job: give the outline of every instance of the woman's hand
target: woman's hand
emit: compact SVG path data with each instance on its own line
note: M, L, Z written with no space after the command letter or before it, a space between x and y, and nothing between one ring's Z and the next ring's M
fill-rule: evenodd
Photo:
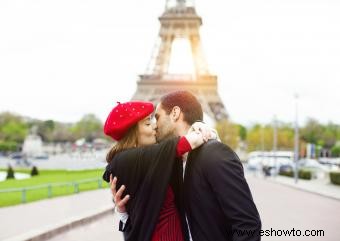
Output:
M197 130L191 129L190 129L186 135L185 136L185 137L189 143L191 147L191 149L194 149L200 146L204 143L206 142L202 134L203 133Z
M187 135L185 135L186 138L190 144L192 149L194 149L200 146L209 140L210 139L216 139L214 138L213 138L212 129L207 125L201 122L195 122L190 128L188 131Z
M112 178L112 174L110 174L110 188L113 196L113 200L116 205L117 209L118 212L122 213L126 213L126 204L128 201L130 197L129 195L126 195L123 199L121 198L124 191L125 190L125 186L123 184L117 192L116 189L117 177Z

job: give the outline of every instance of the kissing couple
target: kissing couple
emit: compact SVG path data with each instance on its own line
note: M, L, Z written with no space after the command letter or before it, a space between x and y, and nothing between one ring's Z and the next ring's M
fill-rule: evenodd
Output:
M231 148L219 141L217 132L202 122L203 118L202 106L194 95L187 91L175 91L163 96L155 109L151 102L132 101L125 103L118 103L109 114L104 126L104 133L116 141L108 153L106 159L108 163L102 179L109 182L116 206L116 212L120 219L119 230L123 232L125 241L231 241L260 240L261 220L244 175L244 170L239 158ZM152 121L154 115L156 123Z

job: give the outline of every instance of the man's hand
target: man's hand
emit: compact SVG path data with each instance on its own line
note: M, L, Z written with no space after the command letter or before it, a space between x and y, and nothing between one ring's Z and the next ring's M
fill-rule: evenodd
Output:
M116 189L117 177L112 178L112 174L110 174L110 186L113 197L113 199L116 205L117 209L117 211L121 213L125 213L126 211L126 204L128 201L130 197L130 195L126 195L123 199L121 198L123 193L125 189L125 187L123 184L117 192Z

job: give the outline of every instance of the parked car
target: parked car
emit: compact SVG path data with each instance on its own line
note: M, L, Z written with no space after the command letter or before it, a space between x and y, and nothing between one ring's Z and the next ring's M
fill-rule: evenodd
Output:
M45 160L49 159L49 158L48 154L44 153L42 154L41 154L34 156L34 159L39 160Z
M303 158L305 159L300 159L298 162L298 167L301 168L315 169L316 170L327 171L330 169L325 165L323 165L316 160L315 159L311 159Z
M263 152L255 151L257 152L253 152L249 153L247 162L247 166L248 170L266 170L266 173L274 174L279 171L281 167L286 167L288 166L293 167L293 152L287 151L267 152Z
M283 164L285 165L281 165L279 168L279 173L285 172L285 173L289 172L293 172L294 171L294 167L293 164Z
M319 161L322 164L326 164L332 167L333 168L340 167L340 158L320 158Z
M326 174L329 170L330 172L330 167L322 164L317 161L318 160L305 158L304 159L300 159L298 162L298 168L301 169L307 169L311 171L312 173L312 177L315 178L321 178L325 177Z
M15 152L11 154L10 153L9 158L10 158L14 160L21 160L25 158L25 155L21 152Z

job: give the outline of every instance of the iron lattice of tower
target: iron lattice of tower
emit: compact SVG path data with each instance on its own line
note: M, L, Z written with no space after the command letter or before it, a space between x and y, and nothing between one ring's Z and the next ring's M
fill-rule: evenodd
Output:
M194 5L190 5L184 0L177 0L173 6L169 6L170 0L167 0L164 13L159 18L161 25L159 33L159 42L155 45L151 59L145 74L139 76L140 78L137 84L137 89L131 100L143 100L147 101L158 102L161 96L169 92L177 90L187 90L193 93L199 100L202 105L204 112L215 121L218 121L227 118L228 116L223 103L218 93L217 76L209 73L207 64L204 57L201 44L199 29L202 24L202 19L197 14ZM194 69L194 74L173 74L169 73L169 69L170 57L173 43L176 38L188 39L190 44Z

